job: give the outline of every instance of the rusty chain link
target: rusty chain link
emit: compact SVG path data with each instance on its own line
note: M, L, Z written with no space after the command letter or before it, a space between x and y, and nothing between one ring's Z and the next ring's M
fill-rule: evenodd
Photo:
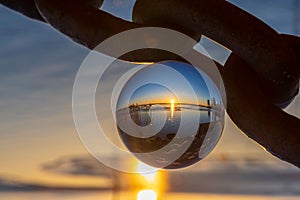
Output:
M217 64L226 88L227 102L227 112L235 124L247 135L260 144L275 156L300 167L300 119L288 114L281 109L291 103L298 93L300 73L300 41L297 36L281 35L257 18L224 0L212 0L208 1L200 0L183 1L179 0L137 0L134 7L132 23L118 18L98 9L103 1L93 0L84 1L78 0L74 1L68 0L63 1L57 0L0 0L1 3L30 17L48 23L77 42L91 49L109 37L126 30L142 27L153 26L173 29L186 34L198 41L204 35L229 48L232 52L224 67ZM145 49L128 53L120 58L129 61L141 62L180 59L178 56L165 51L152 49Z

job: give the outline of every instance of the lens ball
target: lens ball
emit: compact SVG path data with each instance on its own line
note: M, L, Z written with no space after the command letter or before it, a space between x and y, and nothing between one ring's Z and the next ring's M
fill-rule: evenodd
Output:
M210 153L217 143L221 135L224 125L224 107L220 92L211 79L202 71L189 64L175 61L166 61L145 66L134 74L126 83L122 89L117 103L116 114L116 121L119 134L121 139L129 151L133 153L138 159L147 164L154 167L168 169L176 169L189 166L198 162Z

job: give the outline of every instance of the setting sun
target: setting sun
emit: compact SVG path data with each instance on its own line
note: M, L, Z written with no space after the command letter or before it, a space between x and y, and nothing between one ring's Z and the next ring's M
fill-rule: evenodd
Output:
M134 178L132 178L134 184L133 187L135 192L135 196L137 200L154 200L161 199L161 197L163 193L166 189L166 175L164 171L163 170L159 170L150 166L147 165L139 161L136 166L138 168L136 168L138 173L136 174Z
M143 190L139 192L137 198L137 200L157 200L157 196L155 191L151 190Z

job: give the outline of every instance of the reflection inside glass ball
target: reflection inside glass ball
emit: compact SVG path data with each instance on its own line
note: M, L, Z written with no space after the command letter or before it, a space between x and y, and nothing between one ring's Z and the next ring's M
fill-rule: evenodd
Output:
M186 167L198 162L210 153L218 142L224 126L224 107L220 93L215 85L212 81L205 73L189 64L175 61L167 61L146 66L137 72L130 78L122 89L117 103L116 116L116 122L120 137L129 151L133 153L138 159L147 164L154 167L168 169L176 169Z

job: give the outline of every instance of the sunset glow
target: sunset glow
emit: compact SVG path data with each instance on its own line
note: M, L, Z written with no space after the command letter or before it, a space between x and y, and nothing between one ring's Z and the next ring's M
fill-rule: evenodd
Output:
M155 191L151 190L143 190L139 192L137 196L137 200L157 200L157 196Z
M137 169L138 173L134 179L136 181L136 185L134 186L136 193L137 197L136 195L137 200L155 200L160 199L160 197L165 190L166 188L166 180L165 173L161 170L152 167L147 165L142 162L138 162Z
M155 183L157 175L157 170L141 162L139 162L137 170L140 175L144 177L148 183L152 184ZM145 172L145 171L151 171L146 173Z
M196 1L139 1L133 0L81 1L37 1L38 5L32 0L2 0L0 4L0 68L1 72L0 85L0 128L0 200L186 200L300 200L300 169L277 157L278 151L261 146L269 143L273 147L291 148L292 144L286 145L284 140L299 141L298 123L300 119L300 94L289 93L288 86L296 87L299 79L298 71L288 71L291 65L296 65L300 57L300 0ZM281 93L295 95L286 109L282 110L264 101L273 92L281 97ZM279 139L276 146L269 139L266 144L258 140L267 137L269 125L272 132L291 129L296 131ZM279 87L277 92L263 86L262 80ZM273 107L281 119L286 116L288 120L278 120L269 112ZM257 128L257 142L246 136L251 134ZM258 91L242 91L246 87L253 88L258 85ZM105 41L95 49L89 49L98 43L101 38ZM201 26L188 26L188 23L197 23ZM300 160L299 150L294 157ZM290 81L290 86L285 84L280 81ZM245 93L240 98L235 92ZM258 76L256 72L261 72L262 77ZM247 68L257 64L256 68ZM251 103L251 97L257 100Z

